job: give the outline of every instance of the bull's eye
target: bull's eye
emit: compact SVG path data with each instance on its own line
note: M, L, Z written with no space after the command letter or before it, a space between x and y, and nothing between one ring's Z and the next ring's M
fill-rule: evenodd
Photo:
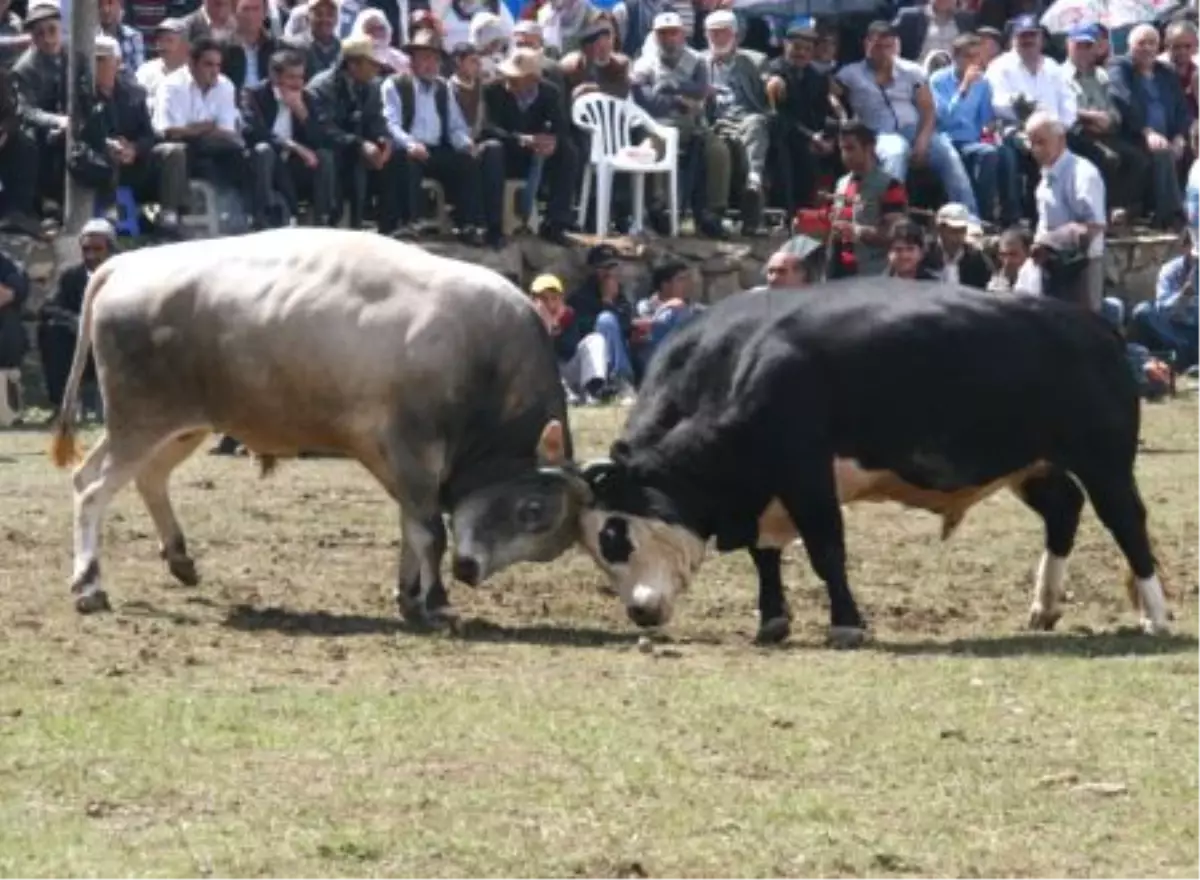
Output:
M545 506L542 500L537 498L522 500L516 507L515 516L518 526L524 529L533 530L541 526L545 516Z
M601 555L605 561L611 564L624 564L628 562L633 552L633 546L629 538L627 520L619 517L608 517L598 536L598 544Z

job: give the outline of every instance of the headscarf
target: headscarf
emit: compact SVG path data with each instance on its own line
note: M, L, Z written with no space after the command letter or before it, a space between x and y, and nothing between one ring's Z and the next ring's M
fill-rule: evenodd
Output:
M362 36L371 39L375 47L375 57L395 73L408 73L410 69L409 57L391 45L393 30L384 13L374 7L361 10L358 14L351 29L351 36ZM383 31L383 36L379 38L370 36L367 31L367 26L373 24L380 26Z

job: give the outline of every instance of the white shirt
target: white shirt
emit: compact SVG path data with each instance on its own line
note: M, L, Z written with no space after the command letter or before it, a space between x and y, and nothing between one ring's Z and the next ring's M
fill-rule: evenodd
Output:
M194 123L212 121L221 129L235 133L240 131L240 117L237 106L235 88L230 80L223 75L219 75L216 83L206 92L202 92L196 84L188 66L184 66L165 77L160 84L154 102L153 128L160 134L169 129L183 127Z
M1038 214L1036 234L1051 232L1069 223L1077 223L1107 225L1106 189L1101 175L1094 163L1065 149L1060 156L1051 166L1042 169L1041 178L1034 193ZM1099 231L1089 242L1087 257L1102 258L1104 251L1104 233Z
M147 97L147 104L152 117L154 113L155 99L159 86L168 74L162 58L155 58L140 65L135 75L137 83L145 90Z
M1036 73L1031 72L1024 64L1016 51L1010 50L997 57L987 68L986 77L993 89L993 105L997 116L1009 122L1016 122L1016 116L1013 109L1013 98L1022 93L1037 103L1038 109L1048 113L1069 129L1077 120L1077 103L1076 98L1059 64L1052 59L1043 57Z
M293 121L291 109L282 101L280 91L276 87L273 91L277 104L277 112L271 132L277 137L286 141L293 140Z
M994 274L987 287L987 292L1019 295L1042 296L1042 272L1040 266L1031 258L1027 258L1019 268L1015 280L1010 283L1002 270Z

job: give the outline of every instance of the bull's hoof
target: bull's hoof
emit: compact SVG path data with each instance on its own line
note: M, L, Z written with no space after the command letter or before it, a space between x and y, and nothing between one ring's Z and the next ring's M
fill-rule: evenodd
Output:
M110 611L111 607L108 597L105 591L101 589L93 589L75 596L74 603L76 611L81 614L89 614Z
M862 627L846 626L830 626L827 637L827 644L836 649L853 649L859 647L865 643L867 639L866 629Z
M1148 635L1161 636L1168 635L1170 631L1166 621L1160 623L1156 623L1148 617L1144 617L1140 622L1142 632Z
M1062 611L1056 608L1046 609L1039 605L1033 605L1030 610L1028 620L1028 628L1035 631L1052 631L1062 615Z
M168 560L168 569L172 576L184 586L193 587L199 584L200 578L194 561L189 557L176 557Z
M417 630L426 632L444 629L452 629L456 627L459 619L458 611L448 605L443 605L431 608L411 600L402 600L399 604L399 609L401 616L405 623Z
M762 645L770 645L782 643L790 636L790 618L784 614L761 623L755 638L755 644Z

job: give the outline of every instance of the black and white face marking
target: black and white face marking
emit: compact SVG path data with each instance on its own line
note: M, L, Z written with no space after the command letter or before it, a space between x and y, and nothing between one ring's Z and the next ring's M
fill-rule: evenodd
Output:
M600 553L606 562L613 565L627 564L633 554L633 546L629 537L629 524L627 519L617 516L610 516L606 520L598 538L598 545Z

